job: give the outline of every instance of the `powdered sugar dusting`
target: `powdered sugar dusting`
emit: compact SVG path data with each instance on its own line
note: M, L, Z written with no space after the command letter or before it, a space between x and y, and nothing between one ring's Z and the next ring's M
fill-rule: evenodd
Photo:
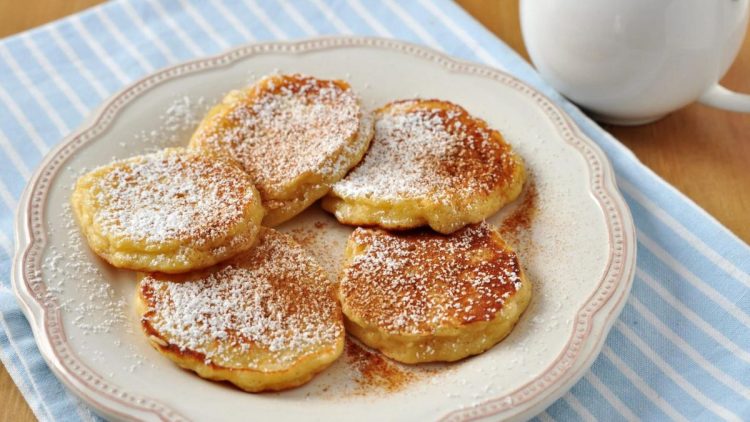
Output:
M282 363L289 363L310 352L310 347L326 347L338 340L343 333L340 310L333 296L333 288L321 269L303 249L283 234L266 229L253 250L212 271L182 282L175 282L155 276L146 277L141 284L141 293L147 299L148 309L143 319L144 327L181 350L189 350L202 354L207 363L226 364L247 358L246 364L259 364L263 358Z
M375 135L370 148L362 162L349 173L347 177L333 186L333 192L342 198L361 197L389 200L403 198L428 198L433 201L452 202L457 191L464 199L479 193L485 193L512 181L515 158L499 133L488 128L484 122L470 116L463 108L447 102L432 100L407 100L388 104L376 112Z
M520 266L516 254L499 243L497 232L486 223L468 226L447 237L428 231L391 233L378 229L356 229L350 238L359 252L345 269L340 286L342 301L364 319L393 331L416 334L429 332L432 328L494 319L506 300L521 288Z
M105 235L126 236L128 240L163 242L173 240L190 240L196 245L209 244L226 237L234 226L243 220L248 206L259 201L251 180L239 169L219 160L200 156L196 153L173 149L118 162L113 165L112 170L93 180L98 210L94 215L94 221Z
M57 309L66 314L73 328L67 331L67 339L75 343L78 350L90 357L94 361L106 361L106 356L95 346L91 346L102 336L126 336L135 338L136 332L132 329L131 310L127 299L107 281L113 279L107 268L97 264L88 250L74 219L71 205L67 203L61 204L62 213L50 217L61 223L58 229L48 228L49 235L60 238L59 244L50 246L45 253L45 258L41 266L41 273L34 274L35 278L43 275L46 282L44 300L46 309ZM136 342L122 342L118 339L114 343L115 347L123 349L124 358L121 362L124 370L132 372L144 363L144 356L140 354ZM72 332L78 332L81 336L75 336Z
M352 164L343 162L338 158L344 155L351 155L353 149L362 149L362 142L352 142L360 129L361 111L358 98L346 83L339 81L327 81L299 75L277 75L264 78L246 92L234 92L229 111L215 115L212 121L203 124L192 140L200 146L227 153L239 162L247 172L251 174L264 198L277 194L287 188L287 184L307 174L344 174Z
M159 115L160 125L157 129L138 132L135 136L135 141L144 147L143 152L154 152L161 148L172 146L182 145L190 136L207 111L208 105L204 97L195 97L183 95L174 99L167 107L163 113ZM133 148L126 142L120 142L119 145L124 148Z

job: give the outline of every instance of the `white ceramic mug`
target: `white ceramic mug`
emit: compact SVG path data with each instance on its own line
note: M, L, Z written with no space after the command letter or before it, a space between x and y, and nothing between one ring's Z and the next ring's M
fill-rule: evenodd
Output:
M748 24L749 0L521 0L521 21L524 40L532 61L543 77L564 95L590 111L599 120L619 124L641 124L655 120L696 100L708 105L734 111L750 112L750 95L734 93L717 84L736 57Z

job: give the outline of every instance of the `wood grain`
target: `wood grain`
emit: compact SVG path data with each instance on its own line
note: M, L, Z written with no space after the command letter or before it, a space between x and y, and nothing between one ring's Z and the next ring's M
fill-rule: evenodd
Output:
M746 242L750 242L750 138L750 116L715 110L696 104L676 112L660 121L640 127L604 127L635 152L641 161L696 202ZM67 0L63 1L33 0L13 1L0 1L0 38L78 11L100 2L100 0ZM459 4L489 29L528 60L528 55L523 44L518 16L518 0L458 0ZM33 415L4 368L0 367L0 421L33 421ZM750 93L750 39L749 33L737 60L723 80L726 87Z
M694 201L747 243L750 243L750 114L733 113L693 104L651 124L634 127L602 126L632 150L643 163ZM523 43L518 12L518 0L457 0L459 4L489 29L529 61L529 57ZM738 57L722 81L726 87L750 94L750 30L748 32Z

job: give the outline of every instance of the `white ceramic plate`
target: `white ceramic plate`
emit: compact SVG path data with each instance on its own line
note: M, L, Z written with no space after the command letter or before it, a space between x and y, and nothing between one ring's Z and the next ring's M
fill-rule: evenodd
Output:
M24 193L17 223L17 246L13 283L41 351L53 371L69 388L102 414L113 419L182 420L240 419L277 420L354 420L499 419L525 419L556 400L580 378L594 360L629 291L635 263L634 228L627 207L615 187L613 171L600 149L580 132L567 115L539 93L513 77L494 69L455 60L428 49L392 40L348 37L248 45L216 57L186 63L156 73L119 92L47 157ZM231 89L243 86L258 76L280 70L348 80L370 108L398 98L434 97L457 102L501 131L524 158L537 188L537 212L532 224L523 233L519 252L535 289L531 304L511 336L485 354L445 367L418 368L396 391L365 384L347 356L306 386L282 393L252 395L222 384L205 381L177 367L150 348L140 332L131 304L135 281L133 273L113 269L91 254L81 241L67 205L74 180L85 169L168 145L185 145L197 114ZM286 225L333 273L350 229L339 224L315 207ZM517 201L489 221L499 224L522 202Z

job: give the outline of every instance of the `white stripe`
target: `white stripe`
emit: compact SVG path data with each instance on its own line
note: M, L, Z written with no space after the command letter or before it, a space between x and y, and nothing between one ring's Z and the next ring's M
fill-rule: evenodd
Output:
M631 369L621 360L609 346L605 345L602 350L603 355L612 362L613 366L625 377L650 401L658 407L669 417L673 420L688 422L688 420L680 414L655 391L647 384Z
M86 66L82 66L82 60L78 57L76 55L72 48L64 42L57 34L55 30L56 26L54 25L44 27L46 31L50 36L57 47L61 50L68 60L68 61L74 65L78 72L82 74L86 80L90 83L99 96L99 98L103 98L107 96L108 92Z
M29 404L36 417L40 420L45 420L44 414L48 415L50 421L53 419L49 410L43 400L39 399L30 401ZM23 379L18 379L23 383L19 387L23 387L22 391L33 396L36 389L36 396L40 397L38 393L38 389L32 377L28 377L32 384L30 389ZM27 366L19 354L16 346L11 340L7 329L6 328L7 337L12 348L18 356L22 364L26 369L26 373L30 374ZM20 378L17 368L7 368L9 374L16 374ZM0 323L7 327L7 323L5 321L2 313L0 313ZM9 358L2 348L0 350L0 354L7 359ZM6 290L1 284L0 289Z
M618 320L614 325L630 342L665 374L669 378L682 389L697 401L717 415L726 420L740 420L739 416L717 403L706 396L682 376L670 365L657 354L635 333L625 324Z
M599 394L601 394L610 405L621 415L628 421L633 422L637 421L640 419L605 385L593 371L588 371L586 375L583 378L587 380Z
M5 45L0 42L0 57L8 64L12 71L20 80L25 90L31 94L32 96L41 107L43 112L49 116L59 133L63 135L67 134L70 129L64 121L56 109L51 105L47 99L38 89L36 85L28 77L19 66L14 57L6 49Z
M201 46L193 42L183 29L174 20L171 14L164 9L160 1L149 1L159 15L163 22L165 22L174 33L189 49L193 56L200 56L210 53Z
M551 417L547 411L545 411L536 416L543 422L555 422L555 419Z
M152 29L137 13L130 2L125 1L120 3L127 16L140 30L146 37L165 57L169 63L175 63L181 60L164 44L159 36L154 33Z
M280 28L276 25L273 21L259 6L255 0L243 0L244 3L257 18L262 22L264 26L268 28L275 37L283 39L287 39L288 35Z
M29 170L18 153L2 132L0 132L0 146L9 158L11 162L21 175L23 177L24 181L29 179L30 175L30 171Z
M92 49L97 59L101 61L116 78L120 84L126 84L130 79L126 74L121 71L119 65L116 65L109 53L105 52L99 44L98 38L92 35L81 23L78 15L73 15L69 20L74 30L78 32L80 39L84 41L88 47ZM57 26L53 25L51 27L55 34L64 40L66 39L59 34Z
M312 0L316 7L323 13L326 18L340 33L347 34L352 34L353 32L344 22L339 19L337 15L333 13L326 3L320 0Z
M46 403L42 398L40 391L32 375L24 356L20 352L15 342L11 337L9 327L6 322L2 313L0 313L0 328L5 331L8 342L13 350L18 356L18 360L28 376L31 386L34 391L28 391L28 386L24 385L26 392L31 394L37 398L28 403L34 408L35 415L41 420L45 420L40 413L42 409L52 420L52 415ZM66 391L64 393L74 406L79 416L83 420L94 421L90 409L83 404L81 400ZM5 242L9 242L0 231L0 246ZM0 289L5 290L7 289L0 283ZM11 373L11 368L7 368L9 373ZM0 353L4 354L1 348Z
M572 393L568 392L563 398L568 405L577 413L581 420L591 422L596 422L597 420L582 404Z
M16 200L8 190L6 185L0 179L0 198L6 205L10 211L10 214L15 213L17 204Z
M417 22L405 11L396 3L392 0L385 0L384 2L386 6L394 12L399 18L403 22L418 35L419 38L432 48L442 51L445 51L440 44L423 28L419 22Z
M282 1L281 4L284 9L289 15L292 19L303 31L307 36L311 36L318 35L317 29L311 26L307 21L292 4L291 2Z
M41 155L45 154L49 151L49 147L44 143L43 139L39 133L26 117L22 110L18 106L15 101L5 90L1 84L0 87L0 101L2 101L10 111L17 123L19 123L30 138L32 142Z
M491 54L485 49L472 37L462 28L455 23L452 19L446 15L430 1L426 0L419 0L420 4L437 18L467 46L482 60L486 63L499 68L504 68L504 66Z
M662 222L690 244L694 248L725 272L748 287L750 287L750 274L738 268L728 260L716 252L698 237L690 231L673 217L649 199L635 187L624 179L619 178L618 183L619 187L626 192L637 202Z
M737 305L720 294L708 284L696 276L677 261L643 232L638 229L637 234L640 243L660 260L685 280L691 284L708 298L713 301L747 327L750 327L750 317L740 308Z
M363 7L359 0L350 0L348 4L350 5L357 14L359 16L375 31L378 35L388 37L393 37L389 30L382 25L379 21L375 19L365 7Z
M675 333L635 297L631 295L629 303L637 313L641 314L656 330L660 335L670 341L675 345L703 369L709 373L720 382L745 398L745 400L750 400L750 390L740 383L718 368L711 362L705 358L689 344Z
M81 400L75 396L71 396L71 398L74 402L78 413L82 420L87 421L93 422L97 420L94 415L91 409Z
M695 325L708 336L732 353L732 355L750 363L750 353L735 343L716 329L695 312L688 308L658 282L649 275L640 269L636 269L636 276L646 283L654 292L675 309L685 318Z
M0 232L0 248L4 250L9 258L12 259L13 255L13 245L12 243L1 230ZM2 313L0 313L0 316L2 316Z
M733 303L718 294L685 268L665 251L657 246L656 243L639 231L637 236L642 239L642 243L665 263L681 275L700 290L717 302L721 304L723 308L741 321L747 326L750 326L750 318L740 309ZM460 34L456 32L457 27L453 28L445 23L455 34L461 38ZM724 267L733 273L731 264ZM479 45L480 51L487 51Z
M248 24L241 23L234 14L234 13L228 10L222 0L214 0L210 3L218 10L221 15L231 23L234 29L238 30L245 39L251 41L257 39L245 28Z
M101 19L104 26L108 28L113 36L125 49L128 53L142 68L148 72L152 72L155 68L142 56L138 50L134 48L132 43L127 39L119 29L109 18L103 11L103 8L94 8L96 15ZM106 51L104 55L110 55ZM128 3L124 2L122 3L126 4Z
M60 89L65 96L82 117L89 113L89 107L84 104L80 93L73 88L67 81L60 77L60 72L57 71L48 60L45 55L40 52L35 43L31 38L24 34L20 37L21 41L29 50L33 58L40 64L42 69L52 80L56 87Z
M232 44L217 33L206 21L200 13L198 13L192 5L192 2L188 2L184 0L179 0L180 4L197 23L199 27L205 31L214 42L218 44L219 48L222 50L226 49Z
M738 269L730 262L711 249L697 237L682 226L667 213L655 207L649 207L650 203L644 202L641 204L648 209L669 226L720 267L750 287L750 275ZM430 2L425 0L419 0L422 5L434 15L439 18L442 22L483 60L496 66L502 67L500 63L450 18L446 16L443 12ZM634 197L637 201L642 202L635 196L642 196L633 189L634 193Z
M44 410L52 421L52 415L41 395L40 391L32 375L24 356L20 352L16 345L15 341L11 338L9 326L7 324L2 313L0 313L0 326L5 332L9 343L14 352L18 355L18 359L27 374L37 400L32 400L35 406L41 407L36 411ZM94 421L93 420L90 410L76 397L65 391L67 399L71 401L82 420ZM0 234L0 246L7 252L9 257L12 257L12 244L1 231ZM5 289L1 284L0 288ZM38 419L45 420L41 417ZM41 416L37 413L37 417Z

